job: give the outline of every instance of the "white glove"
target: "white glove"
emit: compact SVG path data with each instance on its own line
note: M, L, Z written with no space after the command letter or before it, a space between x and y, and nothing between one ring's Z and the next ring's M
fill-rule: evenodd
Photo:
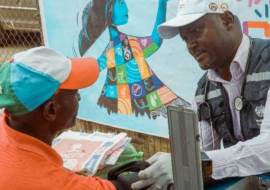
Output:
M147 189L150 190L167 190L167 186L171 183L173 183L172 165L171 160L171 155L170 153L159 152L147 160L146 161L152 166L150 166L144 170L140 171L138 175L141 180L136 182L131 185L131 188L135 190L141 189L150 185L152 185Z

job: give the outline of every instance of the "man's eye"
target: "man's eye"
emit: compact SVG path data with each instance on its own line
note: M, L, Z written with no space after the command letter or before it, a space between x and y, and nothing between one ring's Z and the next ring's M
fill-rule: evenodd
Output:
M200 31L200 28L195 28L191 31L194 33L196 33Z
M191 31L191 33L197 33L202 29L198 27L199 28L193 28Z

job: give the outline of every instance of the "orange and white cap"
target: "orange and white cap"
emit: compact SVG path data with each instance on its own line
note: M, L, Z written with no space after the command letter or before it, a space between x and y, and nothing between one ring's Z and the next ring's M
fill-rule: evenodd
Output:
M68 58L53 49L42 46L30 49L26 51L15 54L11 59L3 64L0 69L0 108L6 108L12 115L22 115L32 111L51 97L56 92L60 89L68 89L73 90L87 87L95 83L99 75L99 66L97 62L94 58Z

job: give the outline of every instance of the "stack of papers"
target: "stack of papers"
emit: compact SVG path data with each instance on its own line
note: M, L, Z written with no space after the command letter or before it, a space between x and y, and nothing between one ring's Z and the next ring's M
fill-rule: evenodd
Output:
M113 134L115 133L100 133L102 132L87 133L68 131L63 133L55 139L54 139L52 147L60 154L63 159L64 163L64 167L68 169L77 172L75 171L87 170L92 176L96 173L98 169L101 169L107 165L114 165L121 154L124 150L131 142L131 138L125 133Z

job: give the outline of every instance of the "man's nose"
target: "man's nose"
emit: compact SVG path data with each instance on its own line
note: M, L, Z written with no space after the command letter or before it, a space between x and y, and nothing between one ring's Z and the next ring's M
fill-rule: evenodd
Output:
M187 48L190 54L193 55L194 49L197 45L198 45L196 40L194 39L190 39L186 42L187 44Z
M80 99L81 101L81 97L79 93L80 92L77 92L76 97L79 103Z

